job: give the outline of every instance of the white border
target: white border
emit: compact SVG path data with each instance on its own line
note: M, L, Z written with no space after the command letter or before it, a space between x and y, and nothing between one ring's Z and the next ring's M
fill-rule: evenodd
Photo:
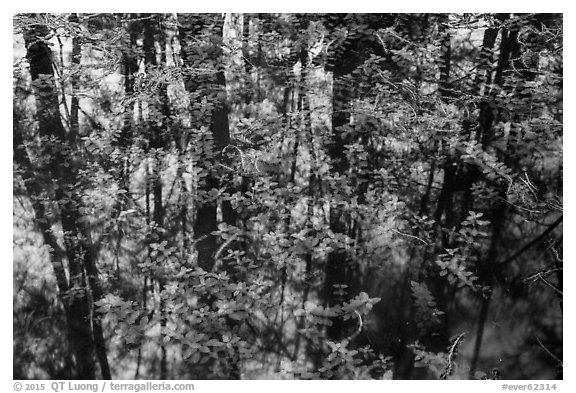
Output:
M12 14L19 12L229 12L443 12L564 12L564 23L565 35L564 68L565 148L567 152L564 162L565 188L566 212L564 222L565 245L564 258L566 262L564 276L564 333L564 381L550 381L558 386L557 392L576 391L576 376L572 354L574 347L573 325L574 311L574 292L570 284L575 271L574 242L572 238L574 218L574 208L571 202L576 200L573 177L576 173L573 150L575 146L574 121L574 74L576 67L574 59L575 19L567 1L499 1L489 0L448 2L428 0L410 1L365 1L293 0L268 2L248 0L220 1L153 2L147 4L106 0L80 2L22 1L18 3L8 0L8 4L3 4L1 31L7 42L12 42ZM196 381L196 391L222 390L231 392L284 391L317 391L328 388L331 393L343 392L404 391L481 392L492 392L501 391L502 383L528 384L539 381L452 381L448 382L430 381L270 381ZM12 53L4 51L0 71L3 95L2 112L5 125L0 145L2 200L0 211L1 234L0 245L5 265L12 266L12 153L11 134L12 71L7 57ZM12 268L8 269L1 276L0 287L2 291L0 298L2 351L0 374L0 390L8 392L13 391L12 370Z

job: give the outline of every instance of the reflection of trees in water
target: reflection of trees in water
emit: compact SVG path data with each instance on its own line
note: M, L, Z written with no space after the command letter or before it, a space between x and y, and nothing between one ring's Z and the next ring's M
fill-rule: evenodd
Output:
M560 15L308 14L55 14L15 15L14 118L14 378L157 378L161 379L316 378L441 378L553 378L562 376L562 19Z

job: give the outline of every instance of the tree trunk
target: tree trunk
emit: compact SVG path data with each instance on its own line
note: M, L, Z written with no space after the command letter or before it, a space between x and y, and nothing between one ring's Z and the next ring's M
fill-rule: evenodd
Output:
M207 59L216 69L213 75L203 78L193 79L185 76L185 87L191 98L191 107L202 104L194 101L196 97L207 96L208 100L213 106L211 114L210 130L214 145L206 160L212 166L207 168L208 172L202 191L207 195L212 190L217 190L223 185L219 180L220 164L228 164L224 155L224 150L230 143L230 136L226 88L226 81L222 58L223 26L224 20L220 18L209 35L206 50L208 54ZM221 258L226 255L226 250L218 250L218 237L212 233L218 230L218 201L216 197L210 196L207 201L202 202L198 207L194 224L194 238L196 239L197 259L198 266L207 271L212 271ZM179 35L182 57L185 66L193 66L196 47L189 40L200 37L205 23L199 15L196 20L189 16L185 17L179 15ZM229 201L223 199L220 203L222 218L222 222L231 225L236 225L236 212L232 207ZM224 360L226 364L227 379L241 379L237 355ZM233 277L235 273L224 261L221 267ZM237 322L228 319L228 326L231 330ZM193 119L193 122L205 123L205 119ZM231 194L234 190L228 185L227 192ZM228 248L237 246L236 242L232 242Z
M95 328L93 332L91 324L91 301L86 292L88 288L85 281L85 268L88 275L89 283L95 285L91 288L96 301L102 296L97 272L88 240L88 233L79 220L81 217L78 209L82 204L81 198L77 191L77 177L74 166L74 162L67 136L61 121L52 65L52 54L50 48L39 38L47 35L48 29L43 25L33 25L25 34L25 41L35 95L40 137L45 138L42 153L47 159L41 170L49 178L56 180L54 187L58 205L60 209L60 217L64 234L64 241L70 272L70 283L69 316L70 335L79 379L95 379L95 366L93 358L95 344L102 372L103 378L110 378L110 373L105 352L103 336L97 318L92 319Z
M350 166L346 158L346 145L353 142L362 142L362 140L353 140L349 137L344 137L344 127L350 123L350 116L351 102L357 95L357 86L348 82L346 77L367 59L371 54L384 55L384 49L374 37L367 37L355 36L344 43L335 57L328 60L327 69L333 72L332 121L332 139L328 152L334 171L346 178ZM348 266L348 254L346 250L340 249L331 252L328 256L325 271L325 279L323 293L323 297L328 306L332 306L348 299L356 291L355 284L359 279L354 275L357 270L355 266ZM339 206L333 204L330 208L330 228L333 233L348 236L355 237L354 229L355 225L351 217ZM351 19L358 18L375 30L385 26L389 22L386 15L378 15L370 16L364 19L365 15L340 15L337 24L347 25ZM346 326L351 325L353 321L345 322L340 319L334 319L332 325L327 327L327 337L331 340L339 340L344 337ZM347 295L344 299L334 294L335 285L347 285ZM364 196L366 185L359 182L359 202Z
M171 127L169 106L166 85L160 85L158 95L152 96L149 105L153 114L160 117L161 127L159 123L159 119L154 117L147 119L149 138L149 147L154 149L154 161L152 179L153 210L152 215L153 226L154 230L151 236L151 242L160 243L164 240L164 229L165 214L163 202L163 182L162 178L163 150L166 146L166 139L164 135L169 134ZM144 22L143 48L146 67L153 68L158 65L156 46L157 40L161 49L161 63L166 61L164 36L164 32L157 29L161 21L161 14L148 18ZM167 350L165 344L161 344L160 348L161 354L160 360L159 379L164 380L168 379ZM161 334L164 334L167 322L162 296L160 296L159 311ZM161 272L156 278L159 294L164 289L165 281L165 276Z
M45 244L49 246L50 259L56 279L60 298L66 295L69 289L68 283L64 266L65 252L59 245L55 236L48 218L46 212L44 205L41 201L43 189L37 179L38 175L35 173L33 165L25 147L18 113L14 109L13 114L13 157L19 171L21 176L35 214L35 222L38 226L42 235ZM63 302L66 311L68 307L67 302Z
M483 294L482 305L479 313L475 343L470 368L469 377L474 378L480 357L484 328L489 312L489 308L496 267L495 265L501 241L502 231L505 223L505 219L507 194L504 185L499 185L499 200L493 208L491 214L492 236L489 252L485 259L478 263L478 277L481 284L488 288L489 293ZM486 99L481 107L479 118L480 139L485 150L490 145L494 137L494 125L498 122L499 112L492 104L493 92L487 92ZM499 58L494 78L494 86L502 88L504 81L504 74L510 67L511 61L510 56L513 43L516 39L514 34L502 27ZM483 41L492 44L492 32L487 30L485 35L491 35ZM509 17L506 15L498 15L499 21L504 21Z

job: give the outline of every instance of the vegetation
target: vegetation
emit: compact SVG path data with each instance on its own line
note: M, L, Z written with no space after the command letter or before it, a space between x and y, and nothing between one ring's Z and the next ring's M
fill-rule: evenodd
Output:
M547 379L562 378L562 119L562 15L550 14L20 14L14 16L13 119L14 210L14 378L93 379Z

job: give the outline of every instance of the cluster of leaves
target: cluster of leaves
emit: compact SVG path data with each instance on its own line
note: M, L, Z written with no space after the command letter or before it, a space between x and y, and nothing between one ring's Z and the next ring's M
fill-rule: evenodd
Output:
M257 322L270 316L270 297L266 293L272 285L264 279L256 280L250 284L243 282L234 283L226 273L215 274L198 269L191 269L182 267L160 291L157 298L145 305L141 305L114 295L109 295L95 304L105 322L125 344L129 348L136 348L144 344L153 344L175 349L182 361L201 365L211 361L214 373L218 362L231 356L238 356L240 360L251 359L257 348L253 342L253 330L262 328ZM162 314L151 311L158 308L153 302L161 304ZM232 321L237 322L232 324L237 328L229 329Z
M445 313L439 310L438 310L436 301L435 301L433 296L427 287L425 283L418 283L414 281L411 281L411 287L416 309L417 310L415 320L418 327L421 331L425 332L440 324L440 320L439 317Z

